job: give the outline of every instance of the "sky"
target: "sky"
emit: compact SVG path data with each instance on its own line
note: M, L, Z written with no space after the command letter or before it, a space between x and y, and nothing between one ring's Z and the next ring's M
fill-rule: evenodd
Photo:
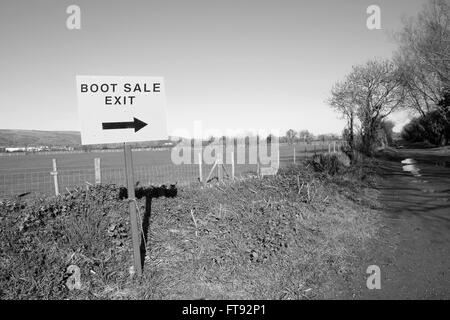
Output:
M39 1L1 0L0 5L0 129L80 130L77 107L76 75L164 76L167 107L167 118L169 133L182 129L192 131L194 121L201 121L204 130L253 129L308 130L316 134L327 133L341 133L345 123L326 103L333 83L343 78L352 66L376 57L390 57L397 46L389 34L401 27L402 16L415 16L426 0L328 0L304 1L224 0L107 1L43 0ZM81 30L70 30L66 27L67 7L74 4L81 8ZM366 25L367 7L374 4L381 8L381 30L369 30ZM398 124L406 122L404 113L393 117Z

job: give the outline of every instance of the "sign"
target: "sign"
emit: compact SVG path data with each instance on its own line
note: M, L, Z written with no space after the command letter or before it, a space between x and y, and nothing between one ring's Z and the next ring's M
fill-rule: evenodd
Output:
M77 76L76 80L79 116L81 128L81 139L83 145L89 144L124 143L125 170L131 226L133 244L134 270L138 276L142 276L142 258L140 250L140 242L139 221L136 211L135 186L133 172L132 150L128 142L135 142L168 139L167 131L164 84L163 78L157 77L92 76Z
M76 76L78 105L82 145L147 141L168 139L166 118L164 81L162 77L114 76Z

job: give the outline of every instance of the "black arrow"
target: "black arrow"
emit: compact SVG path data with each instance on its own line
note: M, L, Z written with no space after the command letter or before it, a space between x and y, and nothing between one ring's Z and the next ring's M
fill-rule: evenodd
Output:
M117 129L121 129L134 128L135 133L147 125L148 124L136 118L132 118L135 119L131 122L106 122L102 123L102 129L104 130Z

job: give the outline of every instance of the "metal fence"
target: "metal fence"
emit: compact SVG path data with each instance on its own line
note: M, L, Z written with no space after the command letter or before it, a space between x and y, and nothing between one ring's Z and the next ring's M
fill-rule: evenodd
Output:
M0 197L18 195L29 192L50 195L55 194L55 176L53 176L51 170L33 169L23 169L21 170L0 170ZM186 165L188 164L179 165L167 164L168 165L146 166L138 166L134 168L134 173L135 181L140 183L140 185L155 185L168 184L187 185L199 181L199 164ZM57 188L60 193L78 187L86 187L86 185L94 185L96 182L95 167L83 167L85 168L73 167L58 168L56 177L57 181ZM124 168L111 168L105 167L100 169L101 183L110 184L125 185L125 172ZM235 167L235 175L237 176L252 172L256 174L257 166L249 164L237 164ZM214 165L202 164L203 179L205 180ZM231 174L231 165L225 164L223 172L224 178ZM210 177L211 178L217 177L217 168Z
M125 185L125 169L118 167L95 167L93 163L92 166L78 167L62 167L55 170L39 168L15 169L0 169L0 197L19 195L27 192L49 195L79 187L84 187L98 183ZM202 164L200 174L200 168L198 164L184 164L180 165L170 164L165 165L143 166L134 166L134 180L142 185L152 185L171 184L186 185L197 182L202 174L204 182L213 168L213 164ZM311 157L316 153L331 152L336 152L340 150L341 144L305 145L294 145L284 146L278 160L281 167ZM235 177L249 173L257 173L258 165L254 164L234 164L234 171ZM232 164L223 164L223 177L232 176ZM209 178L219 177L217 167Z

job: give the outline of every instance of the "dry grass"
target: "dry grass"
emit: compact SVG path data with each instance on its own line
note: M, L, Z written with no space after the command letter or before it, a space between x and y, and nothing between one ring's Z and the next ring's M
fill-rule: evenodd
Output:
M149 248L145 270L146 279L136 290L136 296L154 299L306 299L323 297L322 285L334 276L345 277L352 272L349 261L363 249L365 243L376 234L376 195L369 185L359 180L357 188L351 174L334 178L310 172L303 166L288 168L275 177L256 178L252 177L232 183L222 183L203 189L195 188L182 191L176 199L159 199L154 201L152 210ZM335 181L346 181L339 186Z
M376 197L370 183L361 177L361 169L350 169L333 177L320 173L314 173L311 168L300 165L281 170L277 176L262 178L247 176L236 181L211 184L207 187L195 186L179 190L176 198L159 197L152 199L143 279L131 279L128 271L132 263L128 220L124 202L118 200L119 190L112 186L100 187L90 190L95 193L75 192L60 199L34 201L25 205L15 203L6 216L2 212L1 294L1 298L106 299L308 299L325 297L324 287L335 277L345 277L352 272L351 260L377 232ZM78 264L82 273L82 290L69 291L64 287L65 270L69 264ZM140 199L138 203L141 214L145 213L145 199ZM46 205L53 209L40 211L39 206Z

